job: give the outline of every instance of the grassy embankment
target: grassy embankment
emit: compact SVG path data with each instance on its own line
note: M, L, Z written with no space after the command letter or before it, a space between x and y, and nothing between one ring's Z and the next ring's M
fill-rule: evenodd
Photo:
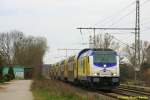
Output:
M105 99L107 98L99 95L99 94L91 92L86 91L75 87L65 83L59 81L49 80L37 80L33 82L32 87L32 91L34 96L34 100L107 100L109 99ZM109 100L111 100L110 98Z

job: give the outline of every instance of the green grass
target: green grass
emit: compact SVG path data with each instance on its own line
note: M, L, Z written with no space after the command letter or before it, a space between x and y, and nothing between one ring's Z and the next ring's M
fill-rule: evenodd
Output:
M71 86L67 85L64 83L59 81L45 80L37 80L33 82L32 87L32 91L34 96L34 100L87 100L87 95L82 91L79 90L81 89L77 89Z
M34 100L114 100L109 97L104 96L99 94L95 92L92 92L84 90L74 86L68 84L60 81L54 80L47 80L43 79L41 80L34 80L32 85L31 87L32 93L33 91Z
M40 89L42 90L36 90L32 93L34 93L35 100L79 100L79 98L77 96L70 94L59 95L55 94L57 95L51 94L48 90L44 90Z

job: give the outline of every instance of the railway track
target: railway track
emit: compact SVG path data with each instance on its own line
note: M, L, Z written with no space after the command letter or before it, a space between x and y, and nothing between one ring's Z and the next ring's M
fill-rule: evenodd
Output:
M129 96L129 95L117 93L115 92L106 92L100 91L96 91L96 92L105 96L111 97L112 99L117 100L120 98L118 97L125 97Z
M143 91L142 94L139 90L137 94L137 92L125 89L116 89L111 92L96 91L97 93L113 98L115 100L150 100L150 98L149 94L143 94Z
M133 89L132 89L124 87L118 87L118 88L111 91L112 92L105 93L107 92L97 91L97 92L104 95L111 97L117 100L150 100L150 92L148 91Z
M110 92L106 92L98 90L96 90L97 93L110 97L114 99L115 100L150 100L150 91L147 91L141 90L134 88L136 89L132 88L129 88L121 86L119 87L118 88L113 90Z
M148 93L150 93L150 88L148 87L137 86L133 86L132 84L132 86L128 85L124 85L122 84L118 87L120 88L133 90L140 91Z
M135 89L131 89L120 87L118 87L117 90L124 91L126 91L138 94L138 95L142 95L149 96L150 98L150 92L145 91L141 90L140 91Z
M118 87L118 88L111 91L108 91L98 90L94 88L89 88L81 86L73 85L75 84L69 84L71 85L82 89L88 91L97 93L106 97L106 98L108 97L112 99L101 99L104 100L150 100L150 91L138 90L139 89L129 88L122 86Z

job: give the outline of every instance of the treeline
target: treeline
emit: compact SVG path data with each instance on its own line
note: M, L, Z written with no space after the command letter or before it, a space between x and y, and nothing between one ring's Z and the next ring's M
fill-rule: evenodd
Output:
M2 66L6 65L12 67L10 66L17 65L21 65L29 67L33 67L34 71L33 77L40 77L41 75L41 67L43 64L43 59L45 52L46 54L47 48L47 43L46 38L42 37L26 36L23 32L17 31L12 31L10 32L4 32L0 33L0 68L2 71ZM0 75L2 79L2 72L0 72Z
M140 44L141 44L140 47L140 62L139 67L136 65L135 64L136 60L135 62L135 49L134 51L135 44L133 43L130 45L123 48L125 49L123 49L126 54L126 58L128 59L128 63L126 62L124 67L126 68L123 68L123 65L121 68L125 70L122 70L122 80L137 80L137 84L145 84L149 85L150 81L150 77L149 79L150 75L150 43L147 41L141 41ZM136 68L140 69L138 70L140 71L136 71ZM123 73L126 71L126 74ZM126 76L128 77L125 77ZM139 82L141 83L138 83Z

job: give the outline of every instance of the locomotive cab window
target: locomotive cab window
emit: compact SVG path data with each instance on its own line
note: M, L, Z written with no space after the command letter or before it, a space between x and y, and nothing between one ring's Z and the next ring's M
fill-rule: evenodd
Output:
M108 53L99 54L101 53L95 52L93 56L94 58L94 63L116 63L117 62L116 55L117 54L110 53L106 54Z

